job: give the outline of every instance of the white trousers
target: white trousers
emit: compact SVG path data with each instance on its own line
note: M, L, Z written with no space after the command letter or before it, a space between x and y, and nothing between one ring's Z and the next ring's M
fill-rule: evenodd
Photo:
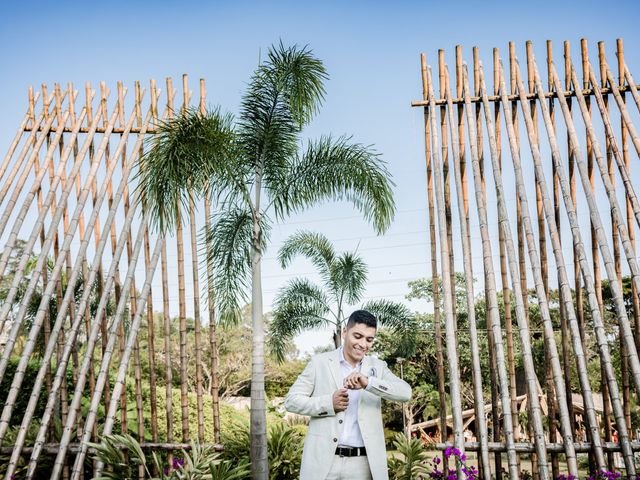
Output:
M371 480L372 478L367 457L368 456L345 457L341 457L338 455L334 455L330 470L326 480Z

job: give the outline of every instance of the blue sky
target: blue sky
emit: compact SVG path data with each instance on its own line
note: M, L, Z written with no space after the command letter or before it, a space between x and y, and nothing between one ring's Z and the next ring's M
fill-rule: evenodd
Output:
M100 79L113 86L118 79L131 87L135 79L145 84L153 77L161 84L168 75L178 84L181 75L188 72L193 89L199 77L206 78L209 104L219 104L226 110L236 112L248 78L264 52L275 42L308 44L325 63L330 75L325 105L305 134L312 138L321 134L352 134L356 141L375 145L389 165L396 184L397 219L387 236L379 238L345 205L326 205L292 219L290 223L274 229L273 245L265 261L265 303L267 309L277 289L295 273L313 276L311 266L301 261L283 273L272 258L284 237L300 228L319 230L335 241L337 250L359 250L371 268L368 298L386 297L402 302L408 280L429 275L422 110L410 108L410 102L421 97L419 54L425 52L433 65L439 48L445 49L450 65L455 45L463 44L465 60L471 63L471 47L479 46L481 59L490 65L493 46L506 53L508 41L516 42L519 57L524 58L524 41L532 39L538 58L543 58L547 38L553 41L557 62L561 68L562 41L570 40L577 59L580 38L587 37L592 55L599 40L604 40L610 53L618 37L624 38L627 63L634 73L640 66L638 21L640 6L636 0L605 4L593 1L483 2L460 1L439 2L427 1L382 2L346 1L304 2L300 1L172 2L14 2L4 5L0 21L0 63L2 67L0 109L0 150L6 150L25 111L28 85L74 82L78 89L89 79L96 88ZM299 337L298 344L303 351L328 342L329 336L315 334ZM427 310L429 306L412 302L412 308Z

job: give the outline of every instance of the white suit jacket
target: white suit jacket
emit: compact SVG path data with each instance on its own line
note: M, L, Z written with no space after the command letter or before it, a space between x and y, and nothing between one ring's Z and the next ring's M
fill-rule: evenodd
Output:
M336 413L333 408L332 396L335 390L343 387L343 377L340 364L339 349L313 356L305 369L300 375L290 389L285 399L285 408L292 413L310 416L309 429L305 440L301 471L301 480L324 480L329 472L344 424L344 411ZM367 388L362 391L358 411L358 421L366 449L373 480L388 480L387 461L381 413L381 399L405 402L411 398L411 387L391 372L384 361L367 355L363 360L361 370L369 379Z

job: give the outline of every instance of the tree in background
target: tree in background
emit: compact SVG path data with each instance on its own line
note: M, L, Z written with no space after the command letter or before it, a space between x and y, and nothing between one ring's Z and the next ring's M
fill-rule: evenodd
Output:
M345 252L338 255L329 240L322 234L305 231L301 231L288 238L280 249L278 257L282 268L286 268L296 256L301 255L309 259L317 269L323 282L321 287L304 278L295 278L279 291L275 300L275 308L272 321L269 327L269 347L279 361L284 361L287 345L294 336L304 331L325 327L333 328L333 341L336 348L341 345L341 329L348 315L345 311L346 307L360 302L365 292L368 272L367 265L356 252ZM415 347L415 332L418 325L413 313L403 304L382 299L366 302L361 308L369 311L376 316L381 326L397 333L398 351L403 355L411 355Z
M329 78L323 64L307 47L289 47L279 44L269 50L266 61L255 70L242 101L238 123L217 109L205 114L189 110L159 127L150 149L139 163L140 192L145 208L151 211L155 224L165 231L175 229L180 220L180 205L187 205L195 194L205 195L214 200L217 210L205 235L207 258L214 264L213 283L218 319L223 322L237 321L240 304L247 300L246 291L251 291L252 319L251 444L252 478L267 480L268 473L264 354L265 332L262 297L261 260L267 245L270 226L325 200L349 200L380 234L386 230L395 212L390 175L379 155L370 147L352 142L350 138L325 136L311 142L300 152L300 133L318 111L325 94L324 82Z

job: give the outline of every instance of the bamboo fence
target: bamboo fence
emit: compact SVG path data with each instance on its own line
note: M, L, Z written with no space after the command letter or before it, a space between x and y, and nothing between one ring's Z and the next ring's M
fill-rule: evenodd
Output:
M137 81L130 94L120 81L112 95L103 82L98 93L87 82L84 101L70 83L65 90L54 84L53 93L44 84L40 93L29 88L27 111L0 167L0 270L3 280L0 314L0 376L1 380L0 449L4 478L90 478L98 468L88 454L88 442L99 440L98 433L132 432L145 449L169 452L168 464L173 451L189 447L190 439L216 445L219 439L216 357L204 359L202 333L208 330L211 351L216 352L216 337L211 306L202 313L196 233L205 225L203 212L211 207L193 198L182 216L183 226L189 228L190 242L183 244L181 228L175 238L164 238L150 229L135 192L134 165L160 120L187 110L192 95L186 74L182 79L183 98L179 109L174 112L175 91L169 77L165 97L151 80L148 95ZM194 345L188 345L187 315L194 319ZM201 79L198 108L204 113L206 89ZM171 336L180 336L179 355L171 351ZM174 425L180 420L183 432L175 439ZM177 298L172 297L171 285L179 285ZM143 354L149 370L141 372ZM162 315L153 313L156 305L162 305ZM197 418L192 434L188 420ZM184 263L184 256L193 258L190 266ZM210 372L207 386L202 371ZM189 403L189 392L195 392L193 403ZM16 419L16 409L25 414ZM167 248L170 241L179 248ZM49 466L43 475L41 464ZM169 308L178 303L176 313ZM205 392L211 405L205 405Z
M441 404L439 430L452 435L437 446L453 445L462 451L477 451L481 478L523 477L522 454L531 459L531 475L537 479L557 478L562 472L577 475L585 470L616 469L633 479L640 468L633 456L640 449L637 405L640 392L638 349L640 342L640 274L635 244L635 229L640 227L640 207L636 193L640 184L640 138L635 128L640 117L640 96L625 60L622 40L618 40L611 52L617 61L608 63L605 42L599 42L592 61L586 39L580 42L580 58L574 61L568 40L563 46L564 58L555 58L565 71L561 78L554 60L552 42L548 40L541 53L545 63L537 63L532 42L527 42L518 61L516 45L510 41L504 60L497 48L492 51L490 74L480 60L480 50L474 48L470 67L463 60L462 46L454 48L455 74L450 78L444 50L437 51L438 91L425 54L421 55L422 99L411 104L424 109L427 192L434 299L434 326L440 403L450 398L450 418ZM456 351L457 332L461 328L468 332L472 351L470 365L477 441L464 441L460 364ZM485 300L489 371L483 373L478 355L480 327L474 305L479 297ZM468 314L461 318L452 306L454 295L452 275L456 268L464 273ZM581 397L584 438L578 427L575 393ZM599 365L600 385L594 385L588 368L595 360ZM526 426L519 414L517 397L526 395ZM543 357L534 357L535 333L540 332ZM449 189L449 173L454 172L455 192ZM457 223L459 237L452 244L452 229ZM480 274L483 297L474 288ZM533 317L530 303L535 302L537 314ZM593 399L601 393L602 407ZM623 294L623 279L630 287ZM479 245L474 252L472 238Z

